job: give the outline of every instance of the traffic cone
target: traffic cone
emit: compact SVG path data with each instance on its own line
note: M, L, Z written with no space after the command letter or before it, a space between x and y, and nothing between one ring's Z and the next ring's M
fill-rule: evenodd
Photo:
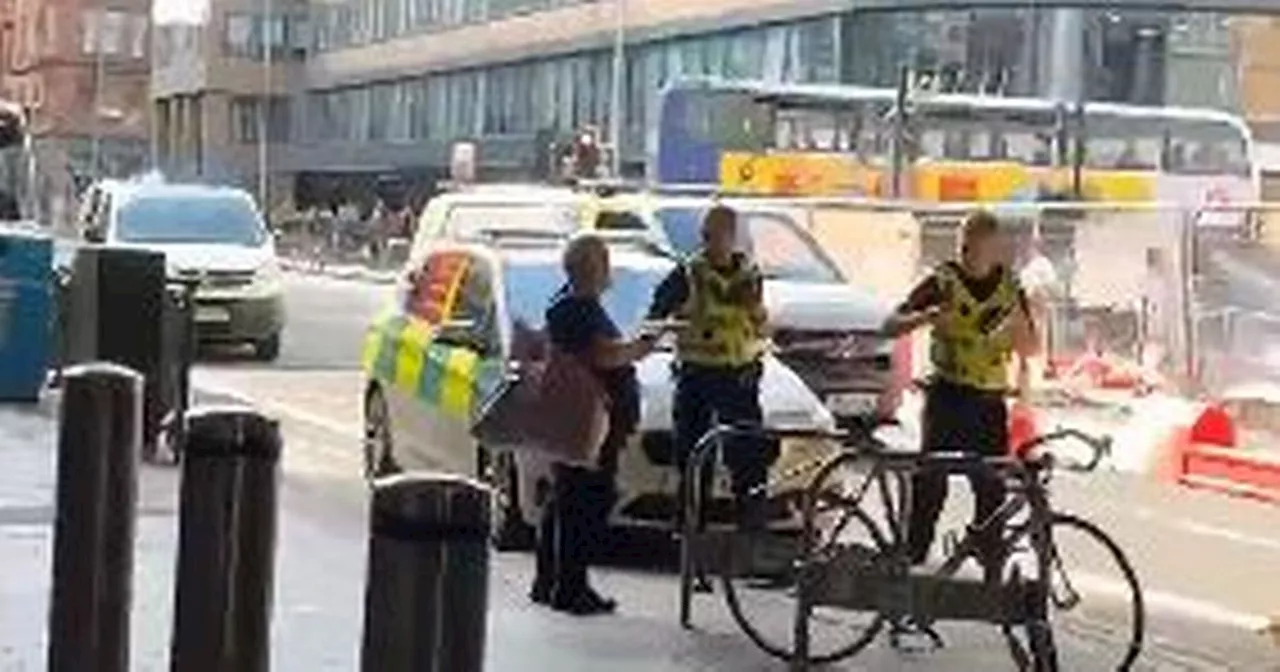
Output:
M1234 448L1237 444L1237 434L1234 421L1224 407L1217 403L1210 403L1200 413L1191 429L1191 443L1201 445L1207 445L1226 448Z
M1027 457L1024 453L1024 447L1038 435L1038 424L1034 409L1031 404L1021 401L1014 401L1010 410L1009 421L1009 451L1012 456L1022 459Z

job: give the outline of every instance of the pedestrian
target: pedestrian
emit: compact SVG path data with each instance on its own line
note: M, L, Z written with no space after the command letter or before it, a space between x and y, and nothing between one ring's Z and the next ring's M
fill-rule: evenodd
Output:
M538 533L535 577L530 596L533 601L573 615L612 613L617 602L598 593L588 582L589 554L603 539L616 494L617 455L638 424L640 412L639 392L634 363L651 352L656 338L652 335L626 340L599 300L610 284L609 250L601 238L588 233L573 238L565 248L562 263L569 282L552 298L545 317L550 344L566 355L578 357L597 375L608 398L609 427L595 468L564 464L554 464L552 499L545 505Z
M982 210L969 216L961 226L959 260L943 264L916 286L885 324L882 331L893 339L927 326L932 328L929 360L934 370L926 387L922 419L922 451L957 451L992 457L1006 455L1009 450L1009 416L1006 398L1009 388L1009 367L1015 354L1024 359L1034 355L1038 340L1028 300L1015 274L1002 260L1005 245L997 218ZM925 563L948 492L948 473L921 470L912 480L912 507L908 529L908 549L915 564ZM988 519L1003 502L1007 492L1001 476L986 470L972 470L968 475L975 497L974 526ZM991 530L979 542L979 559L991 579L999 579L1000 530Z
M684 476L685 463L701 438L715 422L761 426L763 421L759 398L764 346L762 335L767 316L763 303L762 275L753 260L744 252L737 250L737 214L733 209L717 203L705 213L702 226L702 248L689 259L671 272L655 291L648 317L655 320L677 316L685 322L677 333L677 374L673 419L678 466ZM763 488L769 468L779 455L776 441L738 437L728 441L722 458L731 472L737 522L751 529L764 526ZM710 492L711 468L700 475L704 492ZM678 506L683 506L687 484L682 477ZM680 508L676 525L682 525L686 513Z
M1028 238L1023 254L1022 266L1018 273L1018 280L1027 296L1032 318L1040 328L1041 341L1038 348L1039 356L1021 359L1018 366L1019 380L1019 389L1025 390L1042 385L1047 364L1045 360L1050 354L1050 330L1053 326L1051 312L1059 295L1061 285L1058 272L1052 261L1044 252L1043 242L1037 233Z

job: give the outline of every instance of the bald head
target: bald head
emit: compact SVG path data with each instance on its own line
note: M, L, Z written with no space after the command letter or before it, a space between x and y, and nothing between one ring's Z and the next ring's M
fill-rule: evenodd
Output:
M707 252L714 257L726 257L731 254L736 243L737 231L737 213L730 207L721 204L717 204L709 208L704 216L702 227L703 244Z

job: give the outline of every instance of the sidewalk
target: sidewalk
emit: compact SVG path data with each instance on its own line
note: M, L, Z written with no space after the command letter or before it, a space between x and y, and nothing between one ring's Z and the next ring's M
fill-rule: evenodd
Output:
M700 598L694 607L698 632L684 632L675 623L675 579L669 575L617 570L601 572L601 586L620 597L623 612L614 618L575 619L530 606L524 596L531 572L530 560L521 554L495 557L490 585L490 617L487 670L494 672L594 672L606 664L612 672L727 671L781 670L783 666L760 653L736 631L718 597ZM286 475L282 491L273 639L274 669L286 672L348 671L358 669L365 554L364 522L359 482L318 481ZM32 411L0 406L0 567L0 671L43 670L54 490L53 461L55 406L49 403ZM134 670L166 670L175 546L177 470L143 467L140 493L132 635ZM903 656L879 644L838 670L994 670L1013 669L999 635L992 627L945 626L941 629L949 647L929 656ZM1144 669L1215 669L1164 662ZM1064 642L1064 647L1092 650L1084 641Z

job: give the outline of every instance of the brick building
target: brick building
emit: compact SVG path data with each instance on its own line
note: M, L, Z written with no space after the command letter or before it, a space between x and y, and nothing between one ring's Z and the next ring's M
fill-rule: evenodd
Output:
M6 33L2 79L3 95L27 108L39 178L35 186L38 212L45 221L64 225L78 187L95 176L124 176L146 168L149 121L147 98L150 0L5 0L13 28Z

